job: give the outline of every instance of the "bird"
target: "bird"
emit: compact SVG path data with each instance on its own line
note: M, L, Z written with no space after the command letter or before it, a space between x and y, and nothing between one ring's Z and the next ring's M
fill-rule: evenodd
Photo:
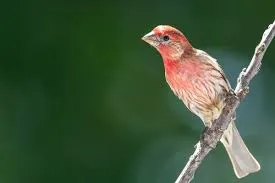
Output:
M189 110L200 118L206 127L211 127L212 123L219 117L225 104L225 100L228 93L233 91L225 74L215 58L211 57L209 54L202 50L194 48L182 32L175 28L169 25L158 25L151 31L142 37L142 40L149 44L157 50L161 56L163 61L166 81L175 95L182 101ZM224 132L220 140L228 154L236 176L242 178L261 169L260 165L248 149L238 131L235 124L234 119L233 118L228 127Z

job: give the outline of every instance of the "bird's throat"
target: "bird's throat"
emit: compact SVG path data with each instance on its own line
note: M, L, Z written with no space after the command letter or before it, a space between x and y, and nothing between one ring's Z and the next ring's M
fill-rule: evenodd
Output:
M179 61L175 60L172 60L163 58L163 65L164 63L165 72L170 72L168 73L175 71L176 71L179 66L179 62L178 64Z

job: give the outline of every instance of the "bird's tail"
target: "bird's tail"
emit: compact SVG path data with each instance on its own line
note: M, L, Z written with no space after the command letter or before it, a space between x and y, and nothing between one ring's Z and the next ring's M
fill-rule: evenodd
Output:
M246 146L239 133L233 121L229 125L228 129L226 130L225 131L220 141L221 141L225 148L229 156L234 169L234 171L237 177L240 178L247 176L250 173L256 172L260 170L260 165L256 159L255 159Z

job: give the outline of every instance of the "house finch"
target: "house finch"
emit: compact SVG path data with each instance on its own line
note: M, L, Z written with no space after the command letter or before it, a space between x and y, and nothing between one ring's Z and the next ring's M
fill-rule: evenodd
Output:
M205 52L201 50L193 48L189 41L186 38L180 31L170 26L164 25L159 25L153 29L150 33L146 34L142 39L158 50L162 57L164 65L166 80L175 95L179 97L190 111L197 115L203 122L205 126L210 127L213 121L219 117L225 104L225 99L228 93L232 89L223 71L215 59L210 56ZM232 121L224 132L221 141L225 148L229 156L234 169L235 174L239 178L246 176L250 173L260 170L260 165L249 151L241 137L233 121Z

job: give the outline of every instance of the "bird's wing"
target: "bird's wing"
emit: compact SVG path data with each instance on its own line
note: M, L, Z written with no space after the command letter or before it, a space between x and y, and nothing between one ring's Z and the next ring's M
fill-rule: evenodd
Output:
M212 63L210 64L218 71L219 71L223 78L225 80L229 87L230 90L231 88L231 86L224 72L218 63L216 59L210 56L210 55L203 51L198 49L196 49L196 55L202 57L204 57L206 61L207 59L207 61Z

